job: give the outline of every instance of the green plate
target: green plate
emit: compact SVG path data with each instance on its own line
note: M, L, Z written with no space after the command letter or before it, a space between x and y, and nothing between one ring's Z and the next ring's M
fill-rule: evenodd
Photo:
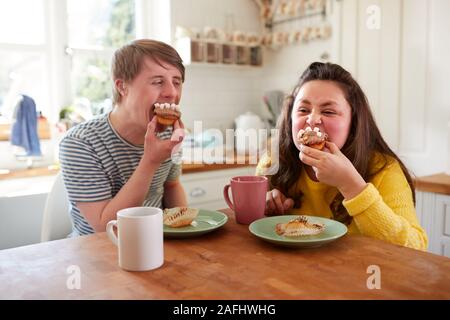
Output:
M198 236L215 230L221 227L228 221L228 217L222 212L202 209L199 209L199 213L194 221L193 225L178 228L174 228L164 225L163 229L165 237L176 238L181 238ZM206 221L210 221L212 223L204 222Z
M280 216L276 216L259 219L250 224L249 228L250 232L261 239L275 244L284 246L305 248L312 247L318 247L335 240L343 236L347 233L347 227L341 223L333 220L320 217L310 216L306 216L311 223L321 223L325 225L325 230L321 233L317 235L294 237L287 237L278 235L275 231L276 224L281 223L285 223L299 216L291 215L282 215Z

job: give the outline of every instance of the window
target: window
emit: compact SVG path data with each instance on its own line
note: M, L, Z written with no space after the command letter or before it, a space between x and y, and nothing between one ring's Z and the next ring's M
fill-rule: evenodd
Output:
M2 107L0 111L7 116L11 117L16 99L19 94L25 94L35 99L38 110L45 110L49 104L46 71L45 54L38 52L26 52L18 50L0 50L0 104Z
M114 50L135 38L135 6L134 1L126 0L84 0L80 5L80 0L67 0L68 31L68 53L71 57L71 89L75 101L86 104L93 114L99 114L111 105L111 91L112 85L110 77L110 63Z
M6 115L10 115L13 111L14 103L18 94L26 94L34 98L39 110L49 111L49 105L48 66L46 60L47 46L46 48L45 25L45 5L44 0L20 0L14 1L0 0L0 112ZM28 10L23 10L23 8L28 8Z
M162 39L148 29L155 27L150 23L155 16L169 24L170 19L165 0L0 0L0 129L11 121L14 109L20 94L25 94L35 99L37 110L48 118L52 126L59 120L60 109L67 106L78 106L84 108L87 117L100 113L111 107L112 87L110 76L110 63L114 50L137 37L150 37ZM11 145L0 133L0 167L9 169L23 167L13 156ZM44 159L38 165L52 164L56 156L57 137L52 136L52 140L42 140Z
M116 48L136 38L135 13L135 0L65 0L0 0L0 113L7 116L11 113L16 95L27 94L36 101L37 109L45 115L53 114L65 104L71 104L75 101L86 101L94 114L99 112L109 103L111 95L110 66L111 57ZM62 45L66 47L66 56L59 59L52 59L52 46L60 50ZM59 99L59 105L51 106L52 101L58 100L51 98L52 93L64 91L64 96ZM58 79L52 87L51 74L52 68L59 71L57 75ZM63 90L61 82L68 83L68 90ZM60 34L50 29L54 27L64 31ZM55 25L51 25L52 18L56 21ZM51 13L59 17L50 17Z
M12 1L8 0L0 0L0 43L39 45L45 44L45 36L44 13L45 9L44 4L44 0L16 0ZM27 11L23 9L27 7Z

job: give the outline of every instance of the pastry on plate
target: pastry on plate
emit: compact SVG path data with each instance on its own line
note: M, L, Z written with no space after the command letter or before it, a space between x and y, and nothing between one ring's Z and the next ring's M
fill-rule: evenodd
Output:
M297 139L299 143L316 149L321 150L323 149L328 138L327 134L320 131L321 130L317 127L316 127L312 130L311 127L307 127L305 130L301 129L298 133L297 135Z
M295 237L311 235L315 235L319 234L325 230L325 225L321 224L313 223L308 222L308 218L304 216L300 216L291 220L287 223L278 223L275 228L276 233L281 236L291 237Z
M154 112L157 117L157 121L162 125L173 125L176 120L180 119L181 115L180 109L179 105L167 103L155 103L154 106Z
M163 213L163 223L168 226L175 228L189 226L197 216L199 211L200 210L192 208L184 207L173 207L175 208L165 209Z

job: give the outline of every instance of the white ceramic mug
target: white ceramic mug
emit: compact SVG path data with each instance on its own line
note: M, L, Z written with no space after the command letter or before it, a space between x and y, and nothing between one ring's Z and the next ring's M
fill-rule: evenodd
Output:
M125 270L134 271L145 271L155 269L161 266L164 262L163 233L163 214L161 208L151 207L134 207L120 210L117 214L117 220L113 220L107 223L106 231L111 241L118 246L118 254L119 266ZM114 226L118 229L117 236L114 232Z

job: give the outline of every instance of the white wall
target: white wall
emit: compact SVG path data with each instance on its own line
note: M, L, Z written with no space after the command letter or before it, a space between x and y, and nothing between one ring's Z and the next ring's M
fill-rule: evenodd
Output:
M450 168L450 135L448 125L450 118L450 92L447 87L450 74L450 43L448 35L450 24L448 17L450 10L450 1L446 0L346 0L337 2L337 8L340 12L342 27L337 49L339 53L337 61L354 74L367 94L379 126L388 143L400 156L415 175L420 176L446 171ZM381 10L381 23L379 29L369 29L366 24L369 15L366 11L370 5L377 5Z
M290 47L268 52L260 87L262 91L272 88L290 92L301 73L311 62L320 60L321 53L329 52L331 61L340 64L354 75L367 95L378 125L384 137L389 144L400 156L415 175L420 176L446 171L450 172L450 90L448 90L448 78L450 74L450 38L448 34L450 23L448 16L450 9L450 0L346 0L340 1L332 0L329 19L333 24L333 39ZM378 6L381 14L380 29L369 29L366 22L372 13L366 11L373 5Z
M301 44L284 47L280 49L266 49L266 64L264 67L264 76L261 80L259 86L262 95L265 92L271 90L280 90L290 94L297 83L300 76L309 64L315 61L321 61L321 55L325 53L332 56L332 43L330 38L326 40L312 41L306 44Z

